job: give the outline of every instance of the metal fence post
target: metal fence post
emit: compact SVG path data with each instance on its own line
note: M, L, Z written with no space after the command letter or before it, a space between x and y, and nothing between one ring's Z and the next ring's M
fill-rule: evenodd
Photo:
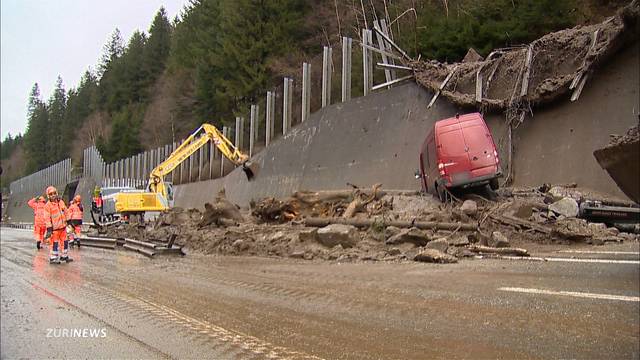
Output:
M342 40L342 102L350 101L351 97L351 71L352 63L351 59L352 51L352 39L347 37L343 37Z
M301 121L304 122L309 118L310 112L311 86L310 82L310 77L311 65L307 62L303 63L302 86L302 108Z
M331 104L331 87L332 65L332 48L325 46L323 49L323 65L322 88L322 108Z

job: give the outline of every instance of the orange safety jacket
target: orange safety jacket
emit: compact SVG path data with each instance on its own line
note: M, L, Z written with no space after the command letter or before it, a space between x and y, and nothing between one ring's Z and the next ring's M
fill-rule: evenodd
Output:
M45 206L45 224L47 228L53 228L54 232L56 230L64 229L66 226L66 218L65 213L67 209L63 200L59 200L55 202L48 201Z
M37 201L34 199L32 199L28 201L28 205L34 210L34 226L45 226L45 202Z
M83 218L83 210L81 204L73 202L69 205L67 214L68 212L67 220L82 220Z

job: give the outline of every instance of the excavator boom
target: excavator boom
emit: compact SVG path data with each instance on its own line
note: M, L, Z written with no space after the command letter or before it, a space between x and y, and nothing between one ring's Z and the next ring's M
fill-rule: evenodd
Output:
M163 178L194 153L211 140L221 153L235 165L241 166L249 181L255 176L255 168L248 162L249 158L235 147L230 140L225 137L215 126L208 124L203 124L193 133L164 161L151 171L149 185L150 191L160 193L166 196L166 190L164 186Z
M147 192L133 189L129 189L118 192L108 199L110 211L105 215L113 217L113 215L141 215L148 211L162 211L171 207L172 197L171 185L164 182L164 177L172 172L178 166L189 157L210 141L215 145L220 152L236 166L241 166L248 179L252 180L257 170L249 161L249 157L236 148L215 126L208 124L203 124L192 134L160 164L151 171Z

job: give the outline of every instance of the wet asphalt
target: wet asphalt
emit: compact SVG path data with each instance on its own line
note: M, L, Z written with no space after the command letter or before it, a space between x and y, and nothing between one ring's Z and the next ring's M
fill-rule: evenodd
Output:
M150 259L131 252L84 248L72 250L73 263L50 266L45 250L36 251L29 230L0 229L0 254L1 358L132 358L255 359L273 358L380 359L482 359L486 358L523 359L575 358L580 359L639 359L640 353L640 260L638 243L610 244L603 246L536 246L533 254L546 257L614 260L610 262L583 262L474 259L446 265L414 263L343 263L264 258L208 256L193 253L181 258L165 257Z

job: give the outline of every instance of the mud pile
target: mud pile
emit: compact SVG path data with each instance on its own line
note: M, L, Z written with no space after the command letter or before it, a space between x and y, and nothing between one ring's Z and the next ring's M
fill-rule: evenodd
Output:
M474 107L481 106L489 110L506 110L521 101L536 104L549 102L573 91L579 91L591 72L622 47L632 42L638 41L639 35L638 27L640 14L640 6L638 0L634 0L614 16L599 24L587 26L580 26L548 34L527 45L494 51L484 60L480 61L449 64L432 61L417 61L409 64L414 70L416 81L427 89L435 92L440 90L442 95L455 104L465 107ZM481 84L481 102L476 99L476 84L477 78ZM440 89L442 83L450 75L449 81Z
M252 204L252 208L242 210L230 203L220 194L204 210L175 208L160 215L153 224L139 225L121 225L109 229L107 236L126 237L147 241L169 239L173 234L177 235L176 243L187 250L209 254L267 256L344 261L398 261L409 260L448 263L461 258L479 255L496 256L505 254L527 256L526 246L533 243L567 243L578 242L601 244L610 241L636 241L636 236L602 224L592 224L578 218L578 203L595 195L574 186L545 186L539 188L503 189L491 199L477 194L462 194L459 200L444 204L429 195L402 193L389 193L376 187L370 190L359 189L325 192L298 192L286 199L266 198Z

